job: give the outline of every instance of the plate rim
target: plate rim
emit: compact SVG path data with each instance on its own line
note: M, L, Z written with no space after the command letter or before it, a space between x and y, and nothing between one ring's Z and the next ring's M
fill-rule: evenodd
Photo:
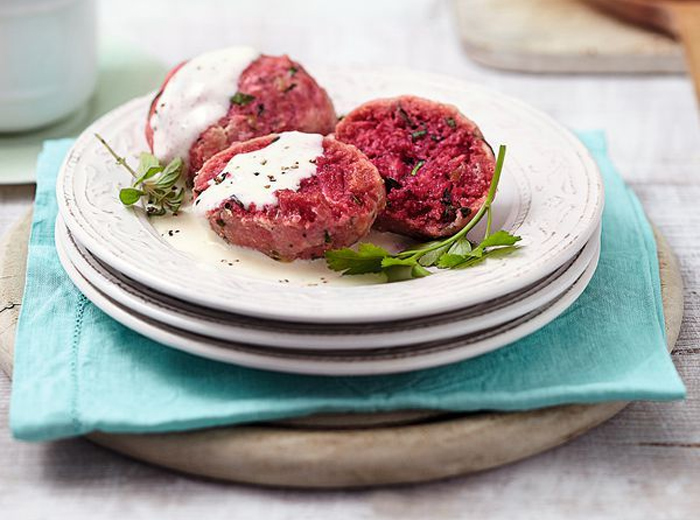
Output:
M131 285L128 280L121 280L105 266L94 266L100 261L76 241L59 216L56 221L55 236L72 265L88 283L117 303L141 315L147 315L156 321L175 328L185 329L200 335L223 341L241 341L246 344L277 348L330 350L389 348L444 340L478 332L518 318L553 301L567 290L583 273L592 259L600 250L600 227L569 265L562 266L563 271L549 281L556 271L537 284L526 289L526 293L513 304L508 301L506 295L502 304L494 309L484 311L472 316L447 318L440 319L438 323L401 328L401 322L390 322L357 326L359 330L351 331L353 324L344 326L345 330L331 331L325 326L318 326L318 332L284 329L290 322L275 322L272 331L266 330L267 320L243 326L227 323L225 313L207 320L205 307L182 311L175 302L159 302L159 296L175 299L168 295L144 294L150 288ZM385 327L380 331L363 330L374 325ZM396 324L397 331L388 330L392 323ZM202 311L201 317L197 316L197 309ZM250 318L238 314L239 319Z
M304 357L287 355L283 358L257 353L254 347L246 351L213 345L213 340L164 325L132 312L110 299L89 283L72 265L61 247L56 247L60 262L75 285L89 300L109 316L130 329L158 343L163 347L178 350L192 355L239 366L276 372L321 376L365 376L407 372L437 367L470 359L504 347L540 329L553 321L574 303L587 287L596 270L600 257L600 253L594 257L584 273L561 297L533 316L527 316L519 323L476 343L406 356L375 360L364 358L330 362L321 355Z

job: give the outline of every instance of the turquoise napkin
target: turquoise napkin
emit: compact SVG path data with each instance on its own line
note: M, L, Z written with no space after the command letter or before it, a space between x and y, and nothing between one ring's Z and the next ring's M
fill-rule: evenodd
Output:
M94 432L157 432L193 429L305 415L320 412L365 412L425 408L460 411L483 410L524 410L566 403L588 403L615 400L666 400L683 398L686 392L666 350L656 248L653 234L636 197L624 184L608 158L601 133L580 134L603 170L607 201L603 221L602 254L597 272L586 291L570 309L544 329L496 352L448 366L396 375L365 377L317 377L281 374L213 362L161 346L124 327L105 315L77 291L61 268L54 247L54 222L57 212L54 189L58 167L71 144L68 140L47 142L39 158L37 195L30 243L26 288L17 334L10 424L16 438L31 441L44 441Z

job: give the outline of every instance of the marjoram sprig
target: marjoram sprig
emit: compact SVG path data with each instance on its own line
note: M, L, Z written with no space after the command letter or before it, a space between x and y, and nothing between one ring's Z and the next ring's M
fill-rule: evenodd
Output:
M145 211L150 216L162 216L169 212L174 214L178 212L184 200L185 189L180 182L184 166L182 159L176 158L163 167L155 156L146 152L140 153L138 166L135 170L129 165L125 158L118 155L100 134L95 134L95 136L115 159L117 163L122 166L133 176L135 182L129 187L121 188L119 192L119 198L123 205L132 206L138 203L141 199L145 199Z

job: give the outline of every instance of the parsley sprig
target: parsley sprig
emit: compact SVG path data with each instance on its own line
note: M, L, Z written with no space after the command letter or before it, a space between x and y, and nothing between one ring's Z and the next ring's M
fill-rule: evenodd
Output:
M459 231L446 239L429 242L395 254L391 254L383 248L370 243L361 243L356 250L345 248L327 251L325 255L329 268L345 275L352 275L372 273L385 273L388 282L392 282L424 277L432 274L428 267L436 267L440 269L460 269L474 266L489 257L503 256L512 252L519 247L515 244L522 239L502 229L491 234L492 220L492 206L503 167L507 147L502 145L499 149L493 176L486 199L472 219ZM466 235L480 222L485 214L487 218L484 240L477 244L470 241Z
M185 188L179 184L184 168L183 160L178 157L163 167L154 155L144 152L140 153L139 162L136 171L129 165L124 157L119 156L99 134L94 135L115 159L117 163L125 168L135 179L132 186L120 189L119 198L123 205L132 206L144 198L146 202L145 212L150 216L162 216L169 212L176 214L179 210L184 200Z

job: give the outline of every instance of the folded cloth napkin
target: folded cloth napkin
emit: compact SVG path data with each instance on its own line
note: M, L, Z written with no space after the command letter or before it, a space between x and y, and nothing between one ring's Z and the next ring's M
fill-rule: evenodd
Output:
M483 410L524 410L566 403L588 403L616 400L664 400L684 398L685 390L666 349L658 265L653 234L638 201L612 167L600 132L580 135L597 159L604 176L607 203L603 218L602 256L593 281L574 305L547 327L513 344L483 356L448 366L395 375L359 377L330 377L281 374L210 361L161 346L118 324L93 305L74 287L57 260L53 231L57 210L54 189L58 169L71 141L47 142L39 159L37 195L30 243L26 287L17 333L10 424L17 439L43 441L93 432L159 432L185 430L306 415L321 412L370 412L422 408L460 411Z

